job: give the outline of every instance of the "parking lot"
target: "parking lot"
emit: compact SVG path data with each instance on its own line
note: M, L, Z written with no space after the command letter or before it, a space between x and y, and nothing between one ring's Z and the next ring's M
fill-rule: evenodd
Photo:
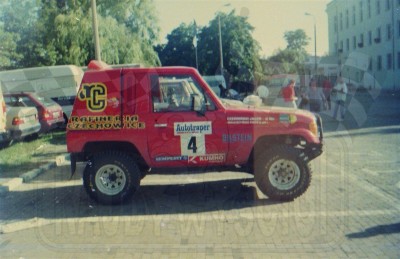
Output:
M106 206L98 204L89 199L83 189L80 171L70 180L68 161L53 169L47 171L29 183L22 184L2 199L0 213L2 236L0 247L1 255L7 257L84 257L88 255L99 257L195 257L259 258L272 257L363 257L395 258L400 256L398 246L400 242L400 181L399 166L400 126L393 114L385 120L379 115L382 106L398 105L396 101L373 104L367 111L366 127L358 129L352 126L358 123L349 116L347 121L339 123L329 119L327 114L322 114L327 130L325 137L325 151L321 157L312 162L313 176L311 186L304 195L292 202L282 203L271 201L258 191L251 175L235 172L216 172L197 174L148 175L142 181L141 188L131 201L120 206Z

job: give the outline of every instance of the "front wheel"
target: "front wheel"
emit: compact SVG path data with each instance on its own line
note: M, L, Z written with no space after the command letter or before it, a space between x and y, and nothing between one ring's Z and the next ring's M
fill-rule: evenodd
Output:
M91 198L103 204L118 204L125 201L134 194L139 187L140 183L140 171L138 167L131 157L123 153L117 152L105 152L94 155L92 159L86 167L83 176L83 181L85 189Z
M258 187L263 193L273 200L286 201L292 200L302 195L306 191L310 184L311 180L311 170L307 160L300 150L294 148L289 146L277 146L265 151L255 159L255 180Z

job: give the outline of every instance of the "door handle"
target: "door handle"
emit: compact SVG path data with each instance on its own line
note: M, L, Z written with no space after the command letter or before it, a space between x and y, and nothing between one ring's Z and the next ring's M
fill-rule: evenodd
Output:
M156 124L154 125L156 129L157 128L163 128L167 127L167 124L166 123L162 123L160 124Z

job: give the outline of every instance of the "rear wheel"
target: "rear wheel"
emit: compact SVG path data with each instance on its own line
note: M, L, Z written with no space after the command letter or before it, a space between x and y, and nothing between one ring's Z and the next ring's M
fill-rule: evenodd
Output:
M85 169L83 177L83 181L85 189L91 198L103 204L118 204L124 202L134 194L139 187L141 174L138 167L131 157L123 153L110 151L96 154L88 164Z
M264 152L256 158L255 167L255 180L257 185L262 192L270 198L274 200L287 201L295 199L304 193L310 185L311 179L311 170L305 157L301 151L289 146L276 146Z

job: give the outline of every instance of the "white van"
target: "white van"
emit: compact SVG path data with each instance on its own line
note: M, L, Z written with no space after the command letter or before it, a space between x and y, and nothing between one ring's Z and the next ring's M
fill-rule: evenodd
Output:
M76 95L83 76L83 70L77 66L71 65L63 65L59 66L39 67L21 69L4 71L0 71L0 81L2 84L2 88L3 92L11 93L20 92L36 92L39 96L48 97L55 101L63 108L64 118L67 123L68 118L69 118Z

